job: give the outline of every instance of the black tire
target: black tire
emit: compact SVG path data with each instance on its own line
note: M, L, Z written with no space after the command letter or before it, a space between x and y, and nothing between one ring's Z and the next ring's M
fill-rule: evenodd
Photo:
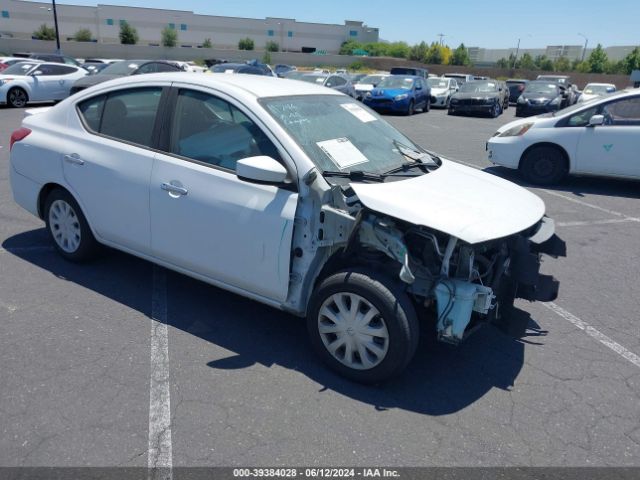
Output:
M7 94L7 103L10 107L15 108L22 108L26 106L29 100L27 92L23 89L19 87L14 87L9 90Z
M499 102L496 102L493 107L491 111L490 116L493 118L497 118L502 112L501 113L501 108Z
M556 147L549 145L541 145L532 148L525 153L520 163L519 169L524 178L531 183L539 185L551 185L559 182L568 174L566 160L562 152Z
M430 97L429 96L426 100L425 106L422 108L422 112L425 113L429 112L430 111L431 103Z
M446 100L444 108L447 109L449 109L450 105L450 97L447 97L447 100Z
M66 259L73 262L83 262L93 259L99 251L100 245L96 240L91 230L85 217L78 204L70 193L63 189L55 189L46 198L44 210L44 218L49 236L59 254ZM64 204L68 205L72 213L68 218L75 219L72 226L80 231L76 237L78 242L76 248L71 244L67 244L68 248L64 248L64 242L59 238L61 228L54 218L56 211L52 212L52 208L60 212L59 207Z
M406 114L408 116L410 116L414 114L415 110L415 104L413 100L411 100L407 109Z
M404 370L414 355L418 345L419 335L419 325L414 307L400 282L366 269L355 269L347 271L341 271L326 278L317 286L310 301L307 318L307 327L311 342L316 352L327 366L344 377L360 383L373 384L382 382L398 375ZM320 329L320 312L325 301L331 301L332 296L343 292L360 296L376 308L388 333L388 340L386 354L373 368L365 369L352 368L338 360L325 346ZM353 353L352 359L359 359L361 355Z
M448 108L448 115L453 115L456 113L450 108Z

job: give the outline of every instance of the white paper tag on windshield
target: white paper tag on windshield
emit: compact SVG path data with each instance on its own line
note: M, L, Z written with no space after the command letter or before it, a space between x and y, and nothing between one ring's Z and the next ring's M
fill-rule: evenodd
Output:
M226 69L224 73L227 74L233 74L234 72L234 70L232 69Z
M340 106L352 114L361 121L365 123L377 120L375 116L374 116L358 105L350 103L340 104Z
M319 142L317 144L339 169L342 170L352 166L368 162L369 160L352 144L348 138L340 138Z

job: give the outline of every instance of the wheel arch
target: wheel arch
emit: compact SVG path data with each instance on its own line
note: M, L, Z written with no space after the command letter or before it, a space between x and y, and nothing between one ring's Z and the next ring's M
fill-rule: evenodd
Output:
M11 82L11 84L8 89L7 87L5 99L8 105L9 95L10 91L14 89L18 88L24 91L27 96L27 104L31 99L31 90L28 86L28 85L22 82L18 81L16 82Z
M530 151L538 147L542 147L542 146L554 148L560 152L564 160L565 164L566 172L570 174L571 168L571 162L570 157L568 153L565 148L558 144L553 142L537 142L527 147L523 152L520 157L518 164L518 169L520 169L522 165L523 160Z

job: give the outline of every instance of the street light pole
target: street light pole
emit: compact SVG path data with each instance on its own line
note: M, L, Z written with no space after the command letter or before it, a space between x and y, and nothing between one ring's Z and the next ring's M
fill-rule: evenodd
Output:
M588 39L584 34L580 33L577 34L582 37L586 39L585 40L584 48L583 49L581 62L584 62L585 60L586 51L588 43Z
M515 69L518 55L519 53L519 49L521 38L518 38L517 48L516 51L513 63L512 69Z
M57 17L56 4L55 0L52 0L53 13L54 19L55 34L56 40L56 51L57 53L61 53L60 42Z

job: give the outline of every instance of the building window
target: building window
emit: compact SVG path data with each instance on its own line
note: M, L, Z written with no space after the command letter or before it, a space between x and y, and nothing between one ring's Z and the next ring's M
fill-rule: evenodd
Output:
M168 25L170 29L175 29L175 24L173 23L169 23Z
M180 28L182 32L183 31L186 31L187 29L187 25L185 24L181 24Z
M274 35L274 30L268 30L267 33L269 37L273 37Z
M292 31L288 31L288 34L287 34L289 38L292 38L293 37L293 33Z
M356 37L358 36L358 32L355 30L351 30L350 32L350 36L352 37Z
M10 18L10 16L9 11L5 10L3 10L2 13L2 18Z
M120 26L122 26L126 24L127 23L126 20L122 19L119 22Z
M112 19L106 19L106 24L112 26L114 25L114 20Z

